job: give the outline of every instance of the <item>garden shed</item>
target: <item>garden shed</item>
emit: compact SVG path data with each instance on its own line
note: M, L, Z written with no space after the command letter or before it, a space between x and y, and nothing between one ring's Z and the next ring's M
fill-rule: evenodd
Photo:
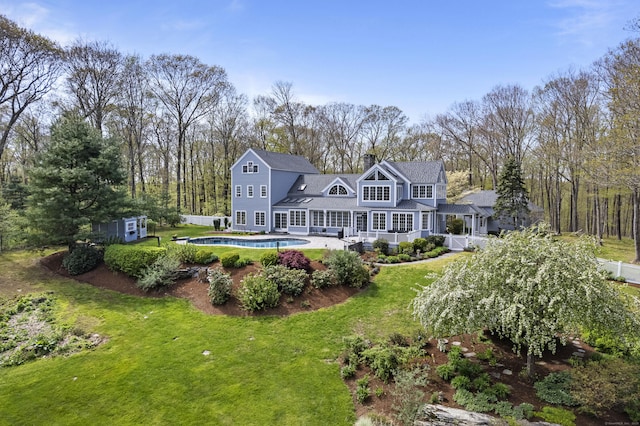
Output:
M92 231L100 235L100 238L107 240L115 238L118 238L124 242L129 242L148 237L147 236L147 216L134 216L136 217L123 218L100 224L92 224Z

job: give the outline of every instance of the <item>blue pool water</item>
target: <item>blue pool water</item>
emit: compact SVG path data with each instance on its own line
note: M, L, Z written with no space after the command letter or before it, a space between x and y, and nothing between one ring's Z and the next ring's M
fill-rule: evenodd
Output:
M307 244L308 240L293 238L280 238L258 239L232 238L233 237L200 237L196 238L191 238L187 240L190 243L198 245L229 245L253 248L272 248L293 246Z

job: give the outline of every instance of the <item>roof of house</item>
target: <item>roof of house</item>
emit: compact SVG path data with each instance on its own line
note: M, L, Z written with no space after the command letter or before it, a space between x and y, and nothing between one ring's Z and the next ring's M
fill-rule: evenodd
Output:
M443 163L440 161L412 162L399 162L385 161L391 166L401 173L413 183L433 183L437 182L441 171L443 168Z
M480 190L478 191L471 192L461 197L458 201L459 204L472 204L476 206L483 207L493 215L493 207L495 204L498 197L496 190ZM528 206L529 210L532 212L542 211L543 209L537 205L529 201Z
M312 174L310 175L300 175L289 190L288 195L290 197L303 196L314 196L321 195L323 190L329 185L337 179L341 180L354 191L357 191L356 179L361 175L351 174Z
M438 204L437 212L438 214L457 215L465 215L478 214L485 217L490 217L491 215L487 210L471 204Z
M285 171L292 171L301 173L316 174L320 173L315 166L314 166L305 158L301 156L274 152L253 148L253 150L271 169Z

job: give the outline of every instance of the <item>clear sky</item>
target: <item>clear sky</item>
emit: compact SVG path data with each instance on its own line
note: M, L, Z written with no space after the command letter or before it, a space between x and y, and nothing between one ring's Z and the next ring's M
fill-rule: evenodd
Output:
M529 90L558 72L586 67L627 38L637 35L625 29L631 20L640 16L640 0L257 0L0 0L0 12L18 23L65 45L77 38L108 41L124 53L136 53L146 58L153 54L168 53L191 54L207 64L221 66L227 71L230 82L249 97L268 94L276 81L290 82L299 99L313 106L337 101L365 105L397 106L407 114L413 123L446 111L454 102L480 98L499 84L519 84Z

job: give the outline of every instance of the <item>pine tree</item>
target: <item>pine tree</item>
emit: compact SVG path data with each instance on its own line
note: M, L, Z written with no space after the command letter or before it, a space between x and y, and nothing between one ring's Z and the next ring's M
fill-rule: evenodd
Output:
M72 252L76 241L92 222L101 222L120 217L126 205L126 195L120 187L127 181L121 163L120 153L116 145L106 140L86 122L78 117L63 117L52 128L51 142L47 150L40 155L35 166L29 173L29 183L30 191L28 215L36 230L42 233L43 241L66 243Z
M528 202L528 194L524 184L520 165L513 157L509 157L505 162L499 178L496 192L498 196L494 208L497 216L503 219L510 219L515 229L522 225L529 213Z

